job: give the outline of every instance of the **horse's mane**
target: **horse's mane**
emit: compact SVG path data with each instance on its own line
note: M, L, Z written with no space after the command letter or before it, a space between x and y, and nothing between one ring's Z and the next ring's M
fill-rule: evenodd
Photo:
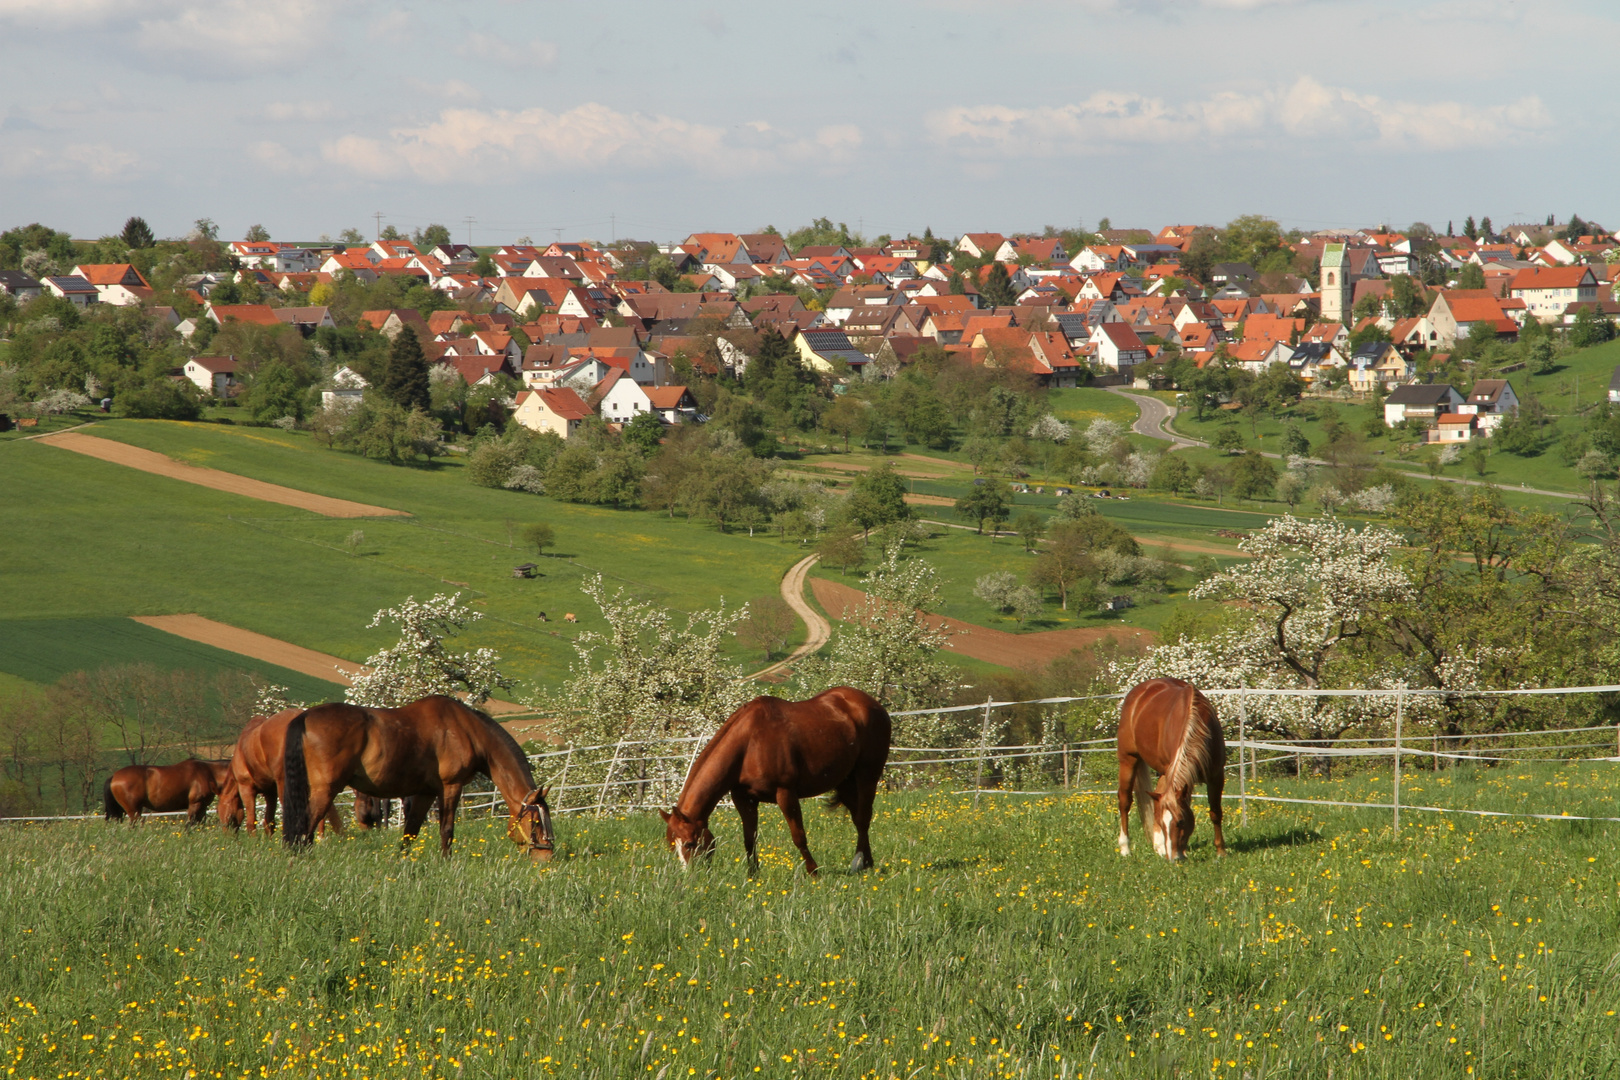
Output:
M534 786L531 766L528 757L514 737L487 712L462 701L463 706L482 722L487 734L498 744L502 746L512 754L519 767L525 774L531 788Z
M1202 777L1207 779L1211 761L1212 740L1210 734L1211 708L1192 686L1188 686L1188 707L1180 745L1167 773L1173 788L1189 788Z

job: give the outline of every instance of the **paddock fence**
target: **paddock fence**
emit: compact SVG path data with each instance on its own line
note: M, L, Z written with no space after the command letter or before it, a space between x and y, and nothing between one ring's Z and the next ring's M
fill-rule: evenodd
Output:
M1620 695L1620 685L1461 691L1420 689L1322 690L1239 688L1202 690L1218 706L1227 750L1225 803L1237 802L1239 825L1247 825L1249 801L1388 811L1398 833L1402 812L1620 823L1620 817L1453 808L1403 802L1400 788L1402 769L1455 769L1458 765L1487 766L1537 762L1620 762L1620 722L1541 726L1530 729L1457 731L1436 720L1444 709L1489 713L1493 702L1541 702L1540 711L1518 714L1576 720L1620 712L1620 700L1603 701L1602 695ZM1114 795L1114 736L1075 739L1057 736L1074 731L1111 729L1120 693L984 703L894 712L894 719L931 718L977 714L978 739L950 746L892 746L884 781L886 789L948 788L978 801L984 796ZM538 783L547 785L554 815L620 815L672 807L709 734L563 747L528 755ZM1334 766L1391 766L1391 800L1385 803L1289 798L1249 791L1260 779L1331 772ZM1285 708L1322 709L1324 701L1356 720L1336 738L1284 738L1268 733ZM1003 735L1009 710L1038 711L1050 740L1009 745ZM504 802L486 780L466 789L460 812L473 815L505 813ZM92 819L100 814L0 818L0 823Z

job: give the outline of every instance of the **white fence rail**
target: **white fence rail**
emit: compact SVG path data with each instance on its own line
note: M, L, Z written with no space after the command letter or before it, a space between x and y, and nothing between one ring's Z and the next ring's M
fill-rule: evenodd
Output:
M1229 770L1236 770L1240 824L1247 825L1248 801L1390 810L1394 830L1399 831L1401 810L1564 820L1616 821L1620 818L1527 813L1403 805L1400 786L1402 759L1426 759L1434 769L1465 763L1494 764L1535 760L1620 762L1620 723L1446 735L1434 729L1412 732L1406 727L1409 701L1438 698L1455 700L1620 693L1620 685L1492 691L1446 691L1398 688L1370 690L1211 689L1202 693L1223 704ZM885 780L892 787L972 783L963 794L1046 795L1059 791L1086 794L1114 794L1112 789L1080 790L1086 755L1114 755L1113 737L1013 745L1000 743L994 714L1008 708L1055 707L1120 700L1123 693L1008 701L897 712L894 717L981 712L980 741L967 746L893 746ZM643 812L673 805L708 735L568 747L529 755L538 782L548 785L554 814L617 814ZM1287 739L1249 736L1249 703L1255 699L1287 698L1380 699L1393 713L1392 733L1331 739ZM1391 803L1369 803L1286 798L1248 793L1262 766L1277 766L1302 774L1304 760L1340 759L1364 760L1391 759ZM504 812L504 802L486 785L477 785L464 796L462 813ZM0 823L95 819L99 814L0 819ZM1032 780L1039 789L1031 791L1005 785Z

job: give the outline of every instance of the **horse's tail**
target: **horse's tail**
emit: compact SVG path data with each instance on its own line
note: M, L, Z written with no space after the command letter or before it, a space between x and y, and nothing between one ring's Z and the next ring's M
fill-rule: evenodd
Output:
M126 816L125 811L112 792L112 779L110 775L104 785L103 798L104 815L107 821L123 820Z
M1151 837L1156 827L1152 814L1152 798L1154 787L1150 777L1150 767L1144 762L1138 761L1133 774L1134 798L1141 825Z
M304 750L307 712L302 712L288 725L285 743L282 791L284 842L291 847L302 847L310 842L313 831L309 813L310 789Z

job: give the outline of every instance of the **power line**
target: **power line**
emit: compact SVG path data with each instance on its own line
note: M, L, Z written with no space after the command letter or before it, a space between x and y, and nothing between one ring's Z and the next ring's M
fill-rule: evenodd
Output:
M463 219L468 228L468 239L467 243L470 248L473 244L473 239L472 228L477 219L473 216L469 215Z

